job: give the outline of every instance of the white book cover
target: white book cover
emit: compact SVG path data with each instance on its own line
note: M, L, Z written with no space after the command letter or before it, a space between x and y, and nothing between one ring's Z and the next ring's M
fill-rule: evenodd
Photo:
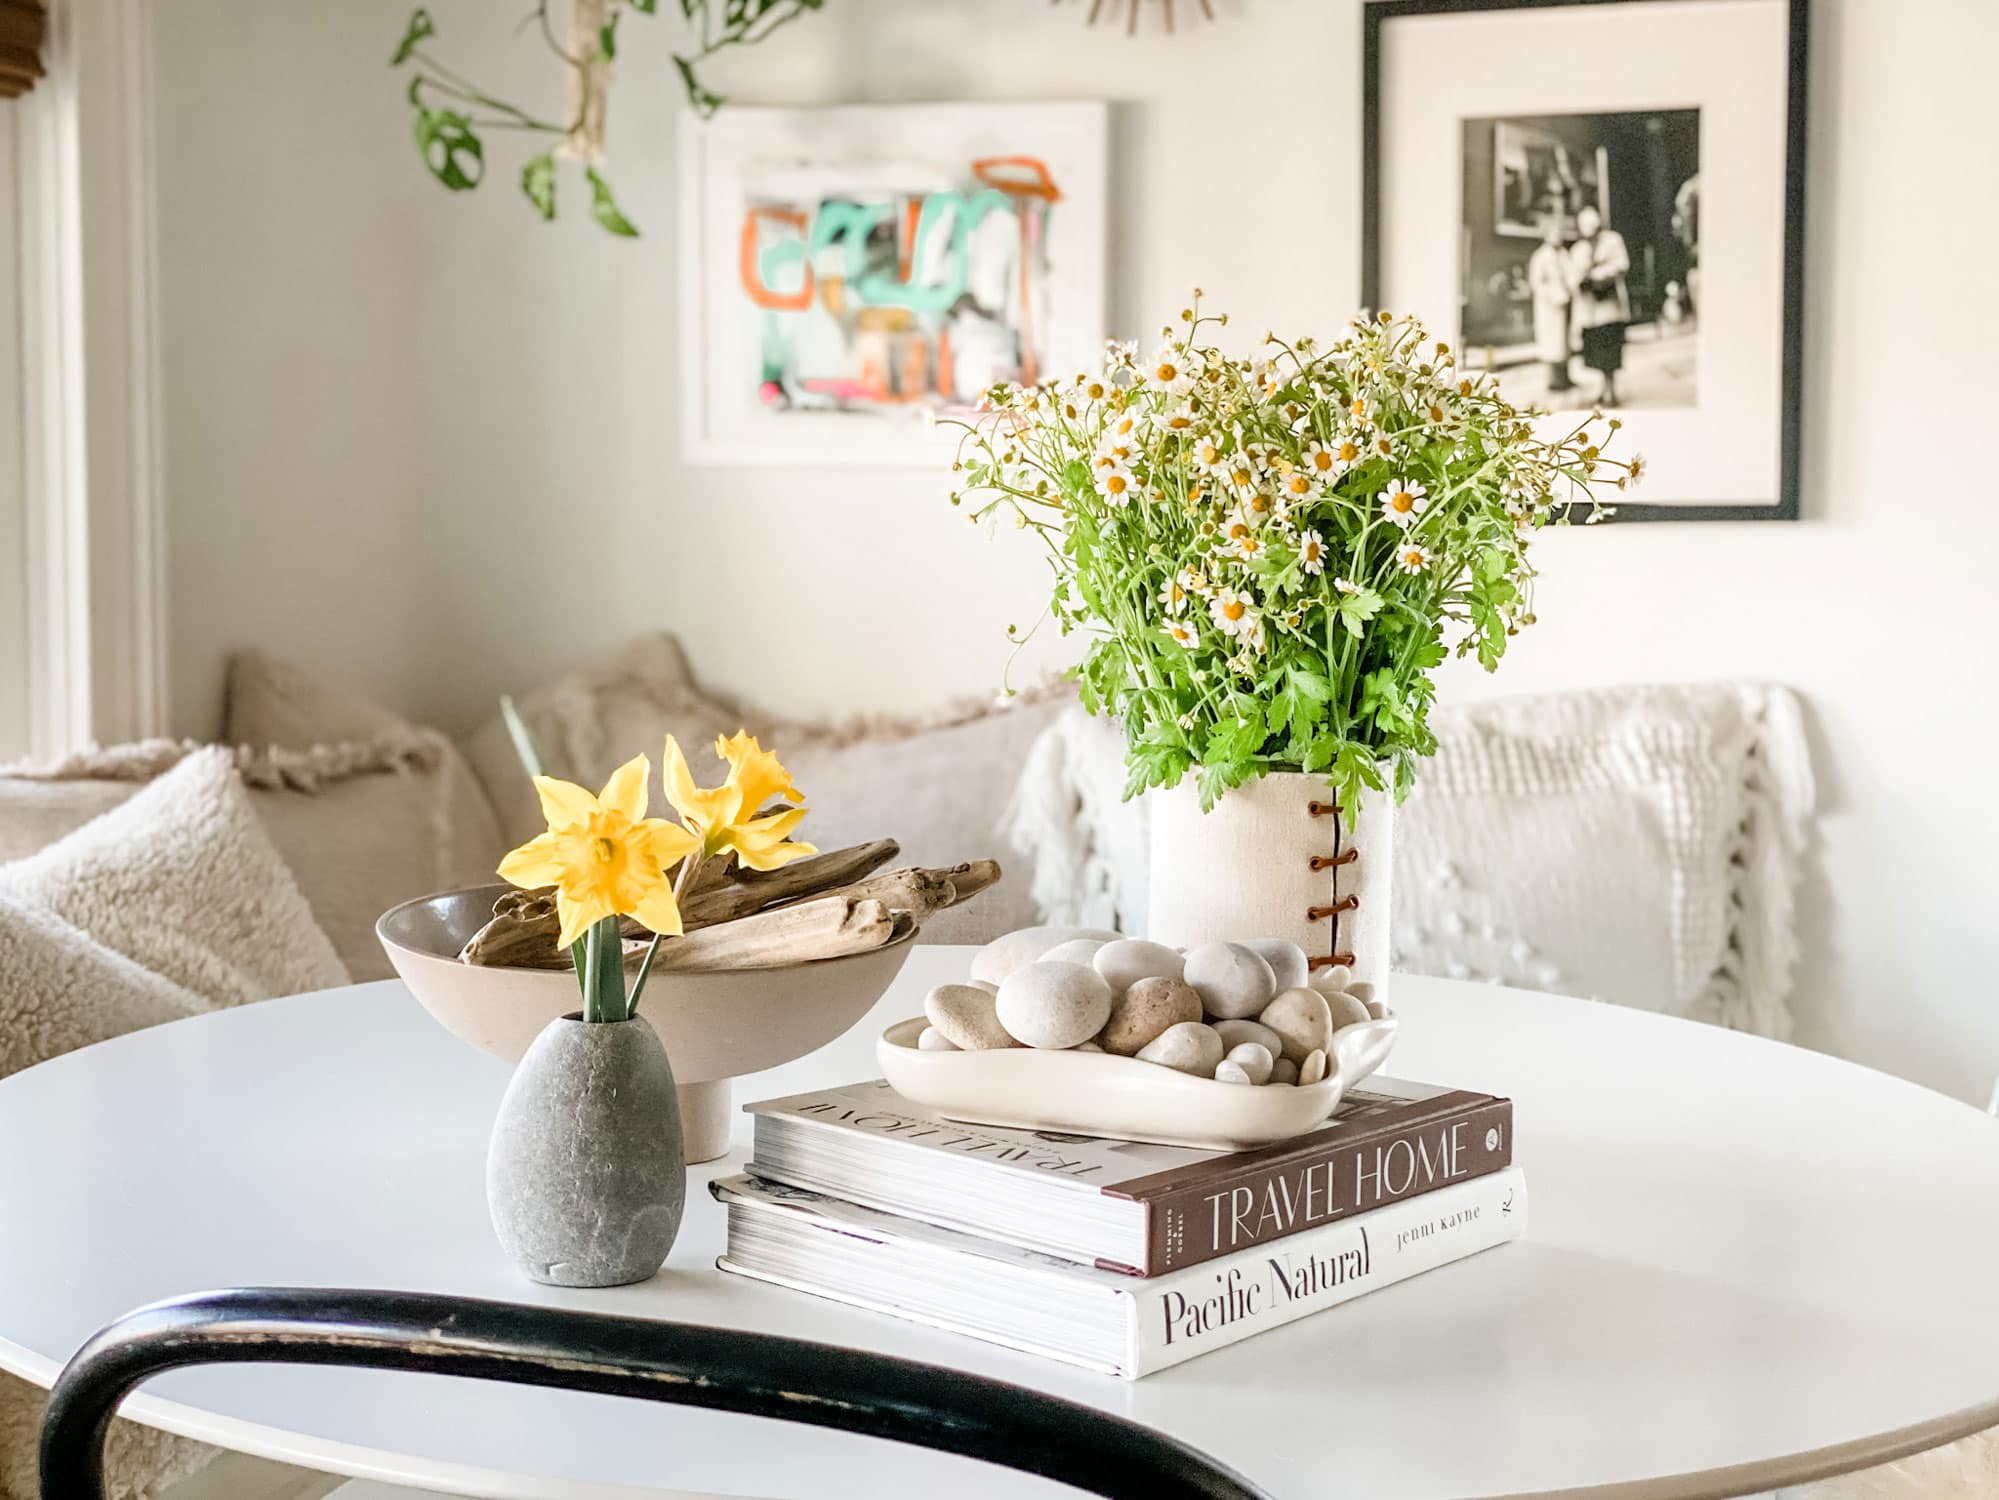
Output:
M1132 1379L1152 1373L1524 1235L1527 1203L1524 1174L1515 1166L1177 1272L1144 1280L745 1176L716 1182L713 1191L730 1209L730 1252L718 1263L726 1270ZM779 1231L775 1239L760 1232L760 1220Z

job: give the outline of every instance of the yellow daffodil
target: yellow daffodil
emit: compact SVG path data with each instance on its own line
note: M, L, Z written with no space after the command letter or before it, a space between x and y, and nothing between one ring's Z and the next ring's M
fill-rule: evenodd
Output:
M716 754L730 766L723 785L709 790L697 787L683 753L673 736L666 739L662 774L667 797L688 830L699 839L704 858L732 851L743 867L764 872L817 852L813 845L789 840L789 835L807 815L803 805L765 816L757 816L770 802L802 803L803 798L775 753L763 749L755 737L743 732L716 740Z
M643 754L616 770L596 797L573 783L541 775L533 780L549 830L507 855L497 870L504 879L521 888L555 887L561 927L559 943L567 948L600 919L629 914L654 932L673 936L682 932L682 920L666 870L701 847L698 837L666 820L646 818L650 762Z

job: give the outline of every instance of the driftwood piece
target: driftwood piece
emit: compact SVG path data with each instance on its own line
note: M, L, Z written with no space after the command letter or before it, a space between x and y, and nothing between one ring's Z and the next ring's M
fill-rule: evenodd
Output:
M730 921L770 907L819 894L856 881L895 858L901 848L894 839L884 839L799 859L770 872L734 869L725 883L703 890L697 873L697 888L683 905L683 920L690 931Z
M469 939L459 953L460 962L483 966L542 968L570 968L572 964L569 952L556 946L561 929L553 890L506 892L495 901L492 918Z
M943 871L917 868L907 868L877 873L852 884L837 888L825 894L851 900L878 899L892 911L908 912L919 920L955 903L955 888Z
M954 896L949 905L960 905L998 882L1002 877L1002 868L996 860L982 859L930 872L941 875L950 881L954 890Z
M852 907L871 902L918 925L933 912L963 903L1001 878L1000 866L993 860L972 861L949 867L880 871L877 867L899 851L894 840L883 840L801 860L772 872L741 872L704 892L701 871L684 911L688 934L663 943L656 966L663 972L766 966L866 949L874 942L770 958L762 947L774 932L792 938L816 928L772 922L737 932L753 919L779 917L833 899ZM485 966L557 969L571 968L570 953L555 946L560 927L553 891L507 891L495 901L494 916L461 950L460 961ZM629 962L651 941L651 933L629 916L620 923ZM698 945L694 939L713 935L717 941Z
M982 860L945 868L910 867L878 873L826 893L851 899L879 899L893 911L908 912L919 921L940 910L959 905L997 881L1000 869L996 861Z
M776 967L868 951L888 943L896 932L896 916L881 901L822 897L777 908L693 932L660 944L655 972L684 973Z
M895 857L900 846L891 838L804 858L770 873L732 869L726 860L711 860L698 870L682 908L684 922L690 931L738 918L782 902L798 900L859 879ZM569 952L556 946L561 926L552 890L508 891L495 901L493 918L467 941L459 956L461 961L480 966L571 968ZM649 940L650 934L632 917L621 921L621 935L628 940Z

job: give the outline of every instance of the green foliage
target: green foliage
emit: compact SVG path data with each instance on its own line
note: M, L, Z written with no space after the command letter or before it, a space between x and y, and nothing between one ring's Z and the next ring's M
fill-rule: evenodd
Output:
M552 221L556 215L556 195L555 164L552 152L542 152L523 165L521 176L522 192L534 206L542 219Z
M484 146L469 117L460 111L427 107L420 104L416 108L415 139L426 166L433 176L451 191L464 191L476 188L484 175Z
M1454 651L1495 669L1514 633L1532 622L1530 541L1542 526L1600 517L1591 482L1629 483L1639 465L1604 459L1598 416L1551 440L1411 320L1363 319L1330 348L1269 337L1256 359L1225 356L1201 331L1226 320L1200 315L1196 299L1146 362L1130 346L1112 346L1103 368L1032 388L998 387L986 394L987 415L968 424L957 467L975 519L990 527L1005 514L1044 543L1055 574L1049 610L1060 631L1088 637L1076 674L1084 707L1120 720L1128 743L1127 797L1193 776L1204 806L1252 778L1283 769L1324 775L1345 803L1371 788L1405 795L1421 759L1433 752L1434 673Z
M419 45L436 34L434 21L427 9L419 7L411 14L403 36L391 60L391 67L399 67L411 59Z
M596 222L610 233L626 237L637 237L638 231L618 208L609 185L595 168L588 168L585 174L592 191L592 215Z
M424 45L437 37L437 28L428 8L412 11L389 66L412 69L407 96L414 113L415 136L426 167L445 187L458 192L477 187L486 163L483 131L496 130L575 140L597 105L590 90L603 86L604 65L619 56L622 8L615 5L581 58L564 55L549 16L550 0L537 0L528 18L550 51L578 72L583 84L575 115L566 121L544 118L484 91L429 54ZM695 28L696 49L673 58L691 109L703 119L714 114L726 101L702 83L698 70L707 60L726 49L757 44L783 26L821 8L824 0L680 0L681 17ZM556 212L555 163L551 151L529 157L519 174L523 193L542 220L553 220ZM610 234L630 239L639 233L618 206L606 179L596 166L586 167L593 219ZM626 7L647 17L657 14L658 0L625 0ZM601 156L601 142L586 142L581 155Z

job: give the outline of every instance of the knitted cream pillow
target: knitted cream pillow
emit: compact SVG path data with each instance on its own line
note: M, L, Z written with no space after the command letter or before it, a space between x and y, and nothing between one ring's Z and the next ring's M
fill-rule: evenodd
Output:
M1598 689L1441 709L1432 719L1440 741L1395 826L1394 968L1404 971L1585 996L1780 1037L1788 1033L1796 884L1813 793L1797 700L1780 688L1722 683ZM1043 921L1144 931L1149 843L1146 801L1122 802L1124 744L1118 726L1073 712L1031 749L1016 791L1009 832L1033 859L1031 889Z

